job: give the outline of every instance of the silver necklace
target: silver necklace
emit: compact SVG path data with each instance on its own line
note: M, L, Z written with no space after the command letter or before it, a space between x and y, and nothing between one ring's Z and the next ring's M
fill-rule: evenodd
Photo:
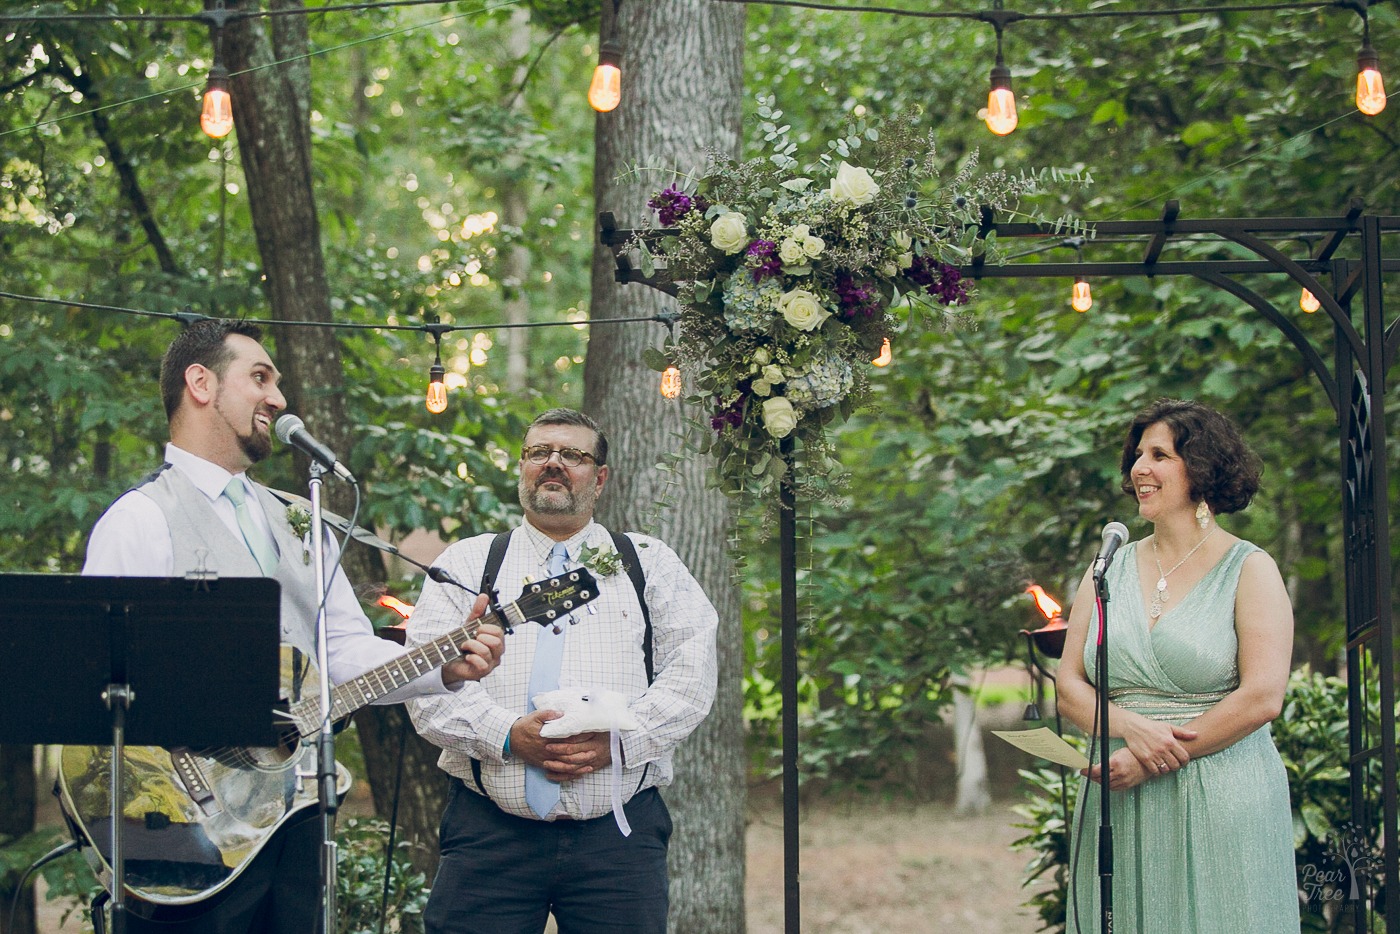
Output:
M1163 605L1171 598L1168 590L1167 577L1178 569L1198 551L1220 526L1216 525L1168 571L1163 572L1158 552L1155 533L1152 537L1152 545L1154 560L1158 569L1159 575L1149 609L1149 615L1154 620L1160 617L1163 611Z

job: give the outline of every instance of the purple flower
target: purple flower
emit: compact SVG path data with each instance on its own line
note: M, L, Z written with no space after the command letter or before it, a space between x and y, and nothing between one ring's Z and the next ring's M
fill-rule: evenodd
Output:
M834 291L838 301L839 308L838 317L848 322L860 317L868 317L878 315L883 307L883 297L874 283L869 280L859 279L849 272L842 271L837 273Z
M743 422L745 404L748 397L751 381L746 379L740 382L737 387L739 393L735 400L728 406L723 408L716 408L716 413L712 418L710 422L712 429L717 433L721 433L728 427L739 428ZM717 407L721 399L716 397Z
M780 274L782 270L782 264L778 254L777 245L771 241L756 238L747 248L746 255L751 259L753 281L756 285L766 278Z
M924 288L926 292L946 305L957 305L964 304L968 301L967 288L962 282L962 273L955 267L938 261L927 255L919 255L914 258L912 266L905 273L906 278Z
M692 198L673 184L647 201L648 206L657 212L658 218L662 225L668 227L672 226L692 210L693 205Z

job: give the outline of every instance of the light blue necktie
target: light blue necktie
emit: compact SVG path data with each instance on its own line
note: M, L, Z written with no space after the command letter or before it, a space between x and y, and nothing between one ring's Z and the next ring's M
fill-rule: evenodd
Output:
M252 517L242 481L237 477L233 477L226 486L223 493L233 504L238 525L247 546L257 562L264 575L272 576L279 562L275 547L267 533L261 530Z
M536 695L558 689L565 636L569 628L562 618L559 622L560 631L556 634L553 626L542 626L537 635L537 642L528 687L529 711L536 710L532 700ZM527 803L541 819L548 817L560 799L560 786L548 779L544 770L538 767L526 765L525 790ZM547 569L550 578L564 573L569 556L563 543L556 543L550 552Z

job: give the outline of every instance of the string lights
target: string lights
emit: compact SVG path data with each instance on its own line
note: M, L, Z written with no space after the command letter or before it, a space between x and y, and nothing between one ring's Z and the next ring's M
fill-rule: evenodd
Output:
M1369 19L1364 4L1359 10L1363 24L1363 42L1357 58L1356 106L1364 115L1375 116L1384 110L1387 97L1380 69L1378 56L1371 44L1369 33Z
M222 30L231 12L225 8L224 0L215 0L214 5L201 16L201 20L208 23L212 29L213 59L204 94L200 125L204 133L214 139L223 139L233 130L234 122L228 85L229 73L221 62L222 40Z
M1299 306L1302 311L1309 314L1314 313L1320 309L1321 305L1317 297L1309 290L1305 288L1300 291Z
M885 337L883 341L879 354L871 362L873 366L882 368L889 365L893 361L891 341L889 337Z
M986 127L995 135L1006 136L1015 130L1018 124L1017 106L1012 86L1010 69L1005 65L1003 54L1003 30L1007 16L1001 9L1001 1L997 0L995 12L999 14L991 17L996 32L996 59L990 74L990 85L985 116Z
M449 327L437 322L424 325L423 329L430 333L434 341L435 359L429 370L429 381L426 394L425 404L428 411L434 414L440 414L446 410L448 402L445 381L445 370L441 361L441 336Z
M679 397L682 391L683 383L681 372L675 365L667 367L662 374L660 384L660 394L667 399L675 399Z
M590 106L599 113L612 112L621 102L621 69L623 48L617 36L617 8L620 0L603 0L601 13L599 57L587 95Z
M1089 284L1084 277L1080 276L1075 278L1072 289L1071 306L1076 312L1085 313L1092 307L1093 301L1091 289Z

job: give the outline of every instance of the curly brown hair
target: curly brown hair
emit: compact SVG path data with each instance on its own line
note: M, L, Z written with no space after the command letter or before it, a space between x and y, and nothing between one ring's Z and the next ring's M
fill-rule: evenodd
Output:
M1204 499L1215 514L1228 514L1246 509L1259 487L1262 465L1259 458L1244 440L1235 424L1225 415L1199 402L1163 398L1152 403L1136 415L1125 438L1120 462L1121 488L1128 496L1136 496L1130 473L1138 457L1137 448L1145 431L1154 424L1163 423L1171 431L1175 448L1184 461L1193 501Z

